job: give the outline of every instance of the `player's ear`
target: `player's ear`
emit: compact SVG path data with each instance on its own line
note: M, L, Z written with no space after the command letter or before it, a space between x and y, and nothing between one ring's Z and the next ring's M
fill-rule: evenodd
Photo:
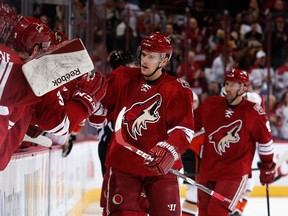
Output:
M40 45L38 44L37 44L32 48L32 52L31 55L34 55L38 53L40 49Z
M168 56L165 56L162 60L160 66L164 67L165 66L166 66L169 60Z
M247 92L248 91L248 87L245 83L242 88L243 93Z

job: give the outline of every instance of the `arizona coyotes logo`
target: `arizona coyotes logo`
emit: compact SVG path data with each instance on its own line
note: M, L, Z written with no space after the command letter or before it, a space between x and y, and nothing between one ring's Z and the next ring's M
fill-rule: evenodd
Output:
M209 142L213 144L214 146L215 151L220 155L221 155L226 152L226 148L230 148L230 144L233 143L237 143L240 139L238 132L239 132L242 126L242 121L240 120L238 120L228 125L223 126L221 127L217 130L209 135Z
M157 94L143 102L139 102L134 104L125 112L123 124L125 124L130 135L133 139L137 140L137 136L142 135L141 129L147 129L147 123L153 123L158 121L160 117L158 111L157 111L160 106L162 102L161 94Z
M42 24L38 24L36 28L39 33L41 33L43 31L44 27Z

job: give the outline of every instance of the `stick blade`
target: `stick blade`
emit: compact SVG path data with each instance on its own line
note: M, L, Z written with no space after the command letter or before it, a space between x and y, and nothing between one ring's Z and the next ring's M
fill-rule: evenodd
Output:
M120 130L122 126L122 121L124 114L126 110L126 107L123 107L121 111L120 111L116 120L115 127L115 132L116 132Z
M23 141L28 142L34 143L41 146L48 147L48 148L52 146L53 143L51 139L42 135L39 136L35 138L33 138L25 134L24 139L23 137Z

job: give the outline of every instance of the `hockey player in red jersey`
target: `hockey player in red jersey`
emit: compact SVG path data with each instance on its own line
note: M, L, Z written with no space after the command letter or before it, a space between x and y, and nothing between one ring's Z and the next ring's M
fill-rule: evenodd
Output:
M112 118L114 123L118 114L123 107L127 107L124 117L122 132L127 142L145 152L150 154L155 160L147 161L117 143L113 136L109 145L106 162L109 171L107 216L134 216L147 215L148 211L150 216L181 216L181 209L178 180L176 176L169 172L170 168L178 169L182 167L180 156L188 147L194 133L194 127L192 106L193 100L192 92L187 82L168 75L164 69L172 54L173 44L169 35L154 32L144 37L139 48L138 57L140 61L140 68L132 68L121 66L112 72L109 78L107 92L102 102L107 109L114 114ZM149 208L146 212L140 208L139 196L144 189L149 203Z
M264 185L272 182L275 174L275 164L273 161L273 142L269 125L266 115L261 106L247 100L242 95L247 91L249 80L247 72L239 69L230 69L225 73L224 84L224 93L225 97L219 96L210 97L204 100L195 112L195 130L198 131L203 127L205 130L205 137L202 160L201 161L199 183L232 200L232 202L220 202L202 191L198 189L198 200L199 216L228 216L229 212L233 211L242 195L249 175L251 175L251 167L256 147L256 142L258 142L257 149L261 160L260 171L260 182Z
M12 28L11 34L4 41L7 45L0 44L1 57L0 62L1 67L0 72L1 77L0 82L0 156L0 171L5 169L13 153L19 146L30 124L31 125L37 125L42 129L49 132L57 134L63 134L68 133L74 129L81 121L93 113L96 105L103 97L106 91L106 79L98 73L92 81L87 81L87 77L83 77L77 81L77 88L72 95L70 102L64 105L63 100L57 89L54 90L40 97L35 96L22 72L23 61L33 55L43 51L48 48L51 40L50 35L51 33L49 27L36 18L30 17L21 17ZM5 13L0 9L1 16L7 16L3 20L10 20L10 14ZM1 26L1 30L6 29ZM1 37L4 32L0 32Z

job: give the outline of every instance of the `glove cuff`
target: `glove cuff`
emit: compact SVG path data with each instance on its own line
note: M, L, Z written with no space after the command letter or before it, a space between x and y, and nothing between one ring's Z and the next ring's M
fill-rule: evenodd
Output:
M179 159L180 157L180 156L177 149L175 147L164 141L163 142L159 142L155 145L157 146L167 150L171 153L175 161Z
M260 169L270 169L268 170L273 169L274 169L276 165L273 161L271 162L260 162L258 165Z
M74 99L80 102L87 108L89 116L90 115L94 112L94 110L96 105L92 97L88 94L84 92L82 92L78 90L74 93L73 98Z

